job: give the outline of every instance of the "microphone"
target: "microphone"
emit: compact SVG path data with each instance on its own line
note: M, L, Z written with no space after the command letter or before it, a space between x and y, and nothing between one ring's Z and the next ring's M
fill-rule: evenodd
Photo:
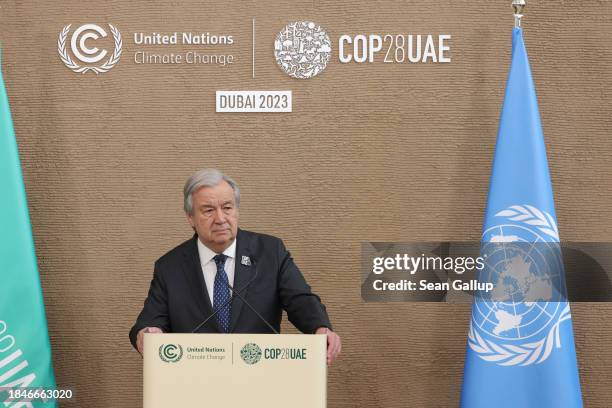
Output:
M257 316L261 320L276 334L280 334L253 306L242 296L241 291L234 291L233 287L227 283L226 285L229 287L233 295L237 295ZM252 279L254 280L257 275L257 269L256 264L257 263L253 262L255 269L255 277ZM245 287L245 288L252 282L250 281ZM225 305L221 306L224 307Z
M280 334L242 295L241 293L245 291L257 277L258 274L257 263L255 259L252 259L253 266L255 271L254 275L241 289L235 290L229 283L225 283L232 293L232 297L225 301L221 306L216 308L211 315L209 315L206 319L193 329L191 333L194 333L198 330L215 316L217 315L220 310L228 305L232 301L234 296L238 296L275 334Z

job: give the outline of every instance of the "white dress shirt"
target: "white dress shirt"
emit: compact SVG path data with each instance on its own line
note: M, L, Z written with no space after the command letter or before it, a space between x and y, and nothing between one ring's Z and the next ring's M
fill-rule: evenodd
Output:
M217 271L216 263L213 258L218 254L207 247L198 239L197 244L198 251L205 282L211 305L213 305L214 283ZM232 288L234 284L236 248L236 241L234 238L234 242L222 253L227 256L224 267L226 273L228 277L229 284Z

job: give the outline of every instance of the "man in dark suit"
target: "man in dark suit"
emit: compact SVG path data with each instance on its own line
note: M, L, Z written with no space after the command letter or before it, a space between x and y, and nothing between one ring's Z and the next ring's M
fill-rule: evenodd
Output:
M327 358L329 364L340 354L341 344L339 336L334 332L324 306L317 295L313 293L281 240L271 236L238 229L240 192L235 182L217 170L206 169L195 173L187 180L184 190L184 208L189 222L195 232L194 237L173 249L156 261L153 279L142 310L130 332L130 339L134 347L142 354L144 333L178 332L221 333L279 333L283 309L287 312L289 320L303 333L327 334L328 347Z

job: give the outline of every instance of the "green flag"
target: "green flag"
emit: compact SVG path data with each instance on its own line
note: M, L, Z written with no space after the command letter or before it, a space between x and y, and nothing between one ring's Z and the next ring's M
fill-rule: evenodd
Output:
M0 386L17 390L21 388L55 388L55 380L52 366L50 345L36 258L18 152L5 86L0 67ZM57 407L56 403L51 400L47 401L37 400L26 402L21 398L8 402L10 398L9 390L0 391L0 406L9 408L32 407Z

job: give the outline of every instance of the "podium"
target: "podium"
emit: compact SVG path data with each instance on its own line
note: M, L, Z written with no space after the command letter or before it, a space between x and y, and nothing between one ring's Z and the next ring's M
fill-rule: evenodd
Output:
M326 335L285 334L156 334L146 333L144 338L143 399L145 408L190 407L263 407L326 408Z

